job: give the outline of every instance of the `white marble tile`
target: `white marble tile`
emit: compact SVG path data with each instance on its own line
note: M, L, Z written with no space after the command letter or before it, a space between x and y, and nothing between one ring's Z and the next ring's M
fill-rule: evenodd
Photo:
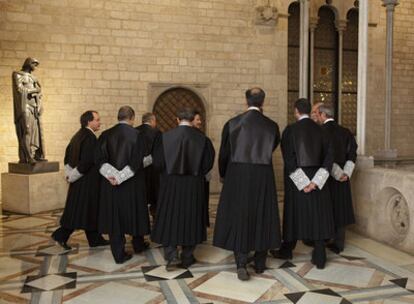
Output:
M188 269L178 268L174 269L176 270L170 271L166 271L166 270L165 266L160 266L156 268L155 268L150 271L145 273L147 275L162 278L169 280L173 279L186 272L187 270Z
M89 255L85 257L72 261L71 264L90 268L100 270L106 272L112 272L129 265L144 260L142 256L138 255L134 255L130 260L122 264L116 264L111 253L110 249L106 249L98 252L91 251Z
M308 292L304 295L303 295L297 303L298 304L340 304L342 300L340 297L336 297L328 295L311 292Z
M370 268L347 265L332 263L328 263L324 269L318 269L315 267L310 270L305 276L306 279L309 279L348 285L360 287L366 287L375 271L375 269Z
M106 284L85 293L70 300L64 303L73 304L88 304L92 303L109 304L119 303L126 304L130 304L145 303L160 295L160 293L145 289L131 286L120 283L110 282Z
M194 255L197 261L208 263L212 263L213 264L221 262L224 259L234 254L230 251L225 250L217 247L214 247L210 245L201 244L196 247L194 254Z
M60 287L73 281L75 281L75 279L61 276L59 275L52 274L32 281L26 284L26 285L37 288L49 291L50 290Z
M275 280L266 279L257 277L251 277L249 281L239 281L236 273L226 272L221 272L194 289L195 291L218 296L241 301L250 302L254 302L262 296L275 282Z
M39 254L40 253L51 255L60 255L68 252L71 250L67 250L62 247L58 245L54 245L54 246L49 247L39 250Z
M7 257L0 257L0 277L3 277L19 273L34 267L37 267L37 265L24 261L15 258Z
M29 216L29 217L20 218L16 220L8 221L3 223L3 226L12 228L17 229L26 229L35 227L47 224L52 224L54 220L48 220Z
M15 250L20 248L29 246L43 241L47 241L49 239L29 234L12 234L4 237L0 238L0 247L4 250L9 250L7 251Z

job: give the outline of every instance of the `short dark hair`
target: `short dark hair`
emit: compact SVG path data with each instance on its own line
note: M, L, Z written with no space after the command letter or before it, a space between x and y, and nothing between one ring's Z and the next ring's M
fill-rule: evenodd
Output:
M194 120L195 114L195 110L191 108L185 107L186 108L182 108L178 109L177 113L176 114L177 118L181 121L182 120L190 121L190 122Z
M148 123L155 117L154 113L148 112L146 114L145 112L142 116L142 123Z
M132 107L125 105L127 106L123 106L119 109L117 119L118 117L118 121L129 120L133 119L135 116L135 112Z
M246 90L245 94L248 106L261 107L262 107L265 99L265 93L262 89L258 87L256 87Z
M311 105L307 98L301 98L296 101L294 106L298 111L301 114L310 114L311 110Z
M98 113L98 112L93 110L89 110L85 112L80 116L80 123L82 128L83 128L87 127L88 123L94 119L93 113L99 114Z

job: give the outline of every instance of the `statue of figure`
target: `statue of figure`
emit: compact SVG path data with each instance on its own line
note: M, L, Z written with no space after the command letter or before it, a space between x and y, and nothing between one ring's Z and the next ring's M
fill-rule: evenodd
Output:
M43 139L41 128L40 119L43 111L41 99L42 100L41 86L38 80L32 73L40 63L37 60L29 57L25 61L22 67L21 71L16 71L12 73L14 112L14 119L19 147L19 163L28 163L33 164L37 161L45 161Z

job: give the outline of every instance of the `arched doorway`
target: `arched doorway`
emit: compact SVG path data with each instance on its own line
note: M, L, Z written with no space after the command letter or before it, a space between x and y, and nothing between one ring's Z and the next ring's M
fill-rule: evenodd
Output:
M163 132L167 131L173 128L177 125L176 118L176 114L177 110L183 107L189 107L194 109L201 113L203 122L202 127L202 131L205 132L206 128L206 113L204 105L202 100L196 93L189 89L181 87L175 87L167 90L160 95L155 102L153 112L156 115L158 123L158 128Z

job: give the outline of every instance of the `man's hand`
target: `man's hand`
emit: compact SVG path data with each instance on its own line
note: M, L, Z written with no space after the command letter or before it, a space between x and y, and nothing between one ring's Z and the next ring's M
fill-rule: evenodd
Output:
M340 179L340 182L343 182L348 181L349 177L345 174L343 174Z
M306 193L309 193L315 190L317 186L316 185L316 184L312 182L302 190Z
M112 186L117 186L118 184L117 179L116 181L115 177L111 176L112 177L108 177L108 181L110 182Z

